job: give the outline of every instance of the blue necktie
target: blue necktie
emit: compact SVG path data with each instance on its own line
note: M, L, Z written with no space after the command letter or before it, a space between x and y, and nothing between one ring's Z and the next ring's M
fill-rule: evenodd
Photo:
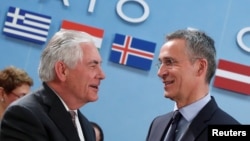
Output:
M177 110L173 113L173 115L171 121L171 123L168 129L167 134L164 140L165 141L175 141L175 134L178 123L180 120L182 116L180 112Z

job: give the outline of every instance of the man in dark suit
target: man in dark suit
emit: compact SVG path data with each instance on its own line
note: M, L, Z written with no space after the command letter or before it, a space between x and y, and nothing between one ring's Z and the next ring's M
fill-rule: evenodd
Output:
M201 31L188 29L186 30L178 30L167 36L167 41L161 48L159 56L159 65L158 76L161 78L164 85L164 96L174 101L175 102L174 111L158 116L151 123L146 141L169 141L172 137L171 141L208 141L208 125L221 124L240 124L237 120L219 108L213 96L210 95L209 86L211 80L215 73L216 67L216 52L213 39ZM180 113L180 117L178 120L174 120L174 112ZM175 133L171 134L172 128ZM173 129L174 125L178 126Z
M0 140L3 141L95 141L95 135L93 127L85 116L80 112L79 108L88 103L96 101L98 98L98 91L100 83L105 77L105 75L101 67L101 57L92 40L91 36L86 33L70 30L59 30L52 38L42 53L39 69L39 75L43 83L42 87L38 90L16 101L8 107L3 117L0 130ZM70 111L75 113L75 117L71 117Z

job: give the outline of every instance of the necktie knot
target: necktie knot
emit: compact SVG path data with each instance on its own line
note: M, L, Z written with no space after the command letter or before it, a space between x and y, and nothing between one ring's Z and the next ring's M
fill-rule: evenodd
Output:
M71 110L69 112L71 116L71 117L75 117L76 114L75 111Z
M182 115L181 114L179 111L180 110L175 110L177 111L174 111L172 118L172 124L178 122L180 119Z

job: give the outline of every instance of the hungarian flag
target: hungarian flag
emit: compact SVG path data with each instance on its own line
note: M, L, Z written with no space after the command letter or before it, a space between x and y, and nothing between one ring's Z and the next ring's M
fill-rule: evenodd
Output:
M224 60L219 60L218 68L217 68L215 76L214 86L220 88L248 95L250 95L250 67L245 65L240 64Z
M154 57L155 47L156 49L156 43L133 37L128 35L116 34L112 45L112 48L110 56L110 61L124 65L128 66L133 67L144 70L150 70L151 65Z
M76 30L83 31L91 35L95 43L96 47L100 49L101 47L102 42L104 33L104 30L99 28L94 27L87 25L82 24L69 21L65 20L62 21L61 29L67 29Z
M23 40L39 44L43 44L46 42L51 22L51 17L46 15L36 13L15 7L9 7L9 10L8 10L6 19L4 24L3 33L7 36L20 39Z

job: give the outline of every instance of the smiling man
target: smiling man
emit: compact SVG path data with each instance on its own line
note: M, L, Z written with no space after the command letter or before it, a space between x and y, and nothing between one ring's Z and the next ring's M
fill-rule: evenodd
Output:
M211 80L214 75L216 68L216 52L213 39L205 34L206 33L196 30L179 30L167 36L167 42L162 47L159 54L158 75L162 79L164 90L164 96L174 101L175 103L174 110L166 114L156 117L151 124L146 141L208 141L208 125L220 124L239 124L239 122L221 109L218 106L213 96L210 95L209 86Z
M78 110L83 106L89 102L95 102L98 98L98 93L101 82L105 77L105 75L101 67L102 59L90 36L86 33L72 30L59 30L52 38L42 53L39 68L39 76L43 83L42 88L14 102L11 106L7 108L6 112L3 117L0 134L0 140L7 141L70 141L95 141L95 133L88 119Z

